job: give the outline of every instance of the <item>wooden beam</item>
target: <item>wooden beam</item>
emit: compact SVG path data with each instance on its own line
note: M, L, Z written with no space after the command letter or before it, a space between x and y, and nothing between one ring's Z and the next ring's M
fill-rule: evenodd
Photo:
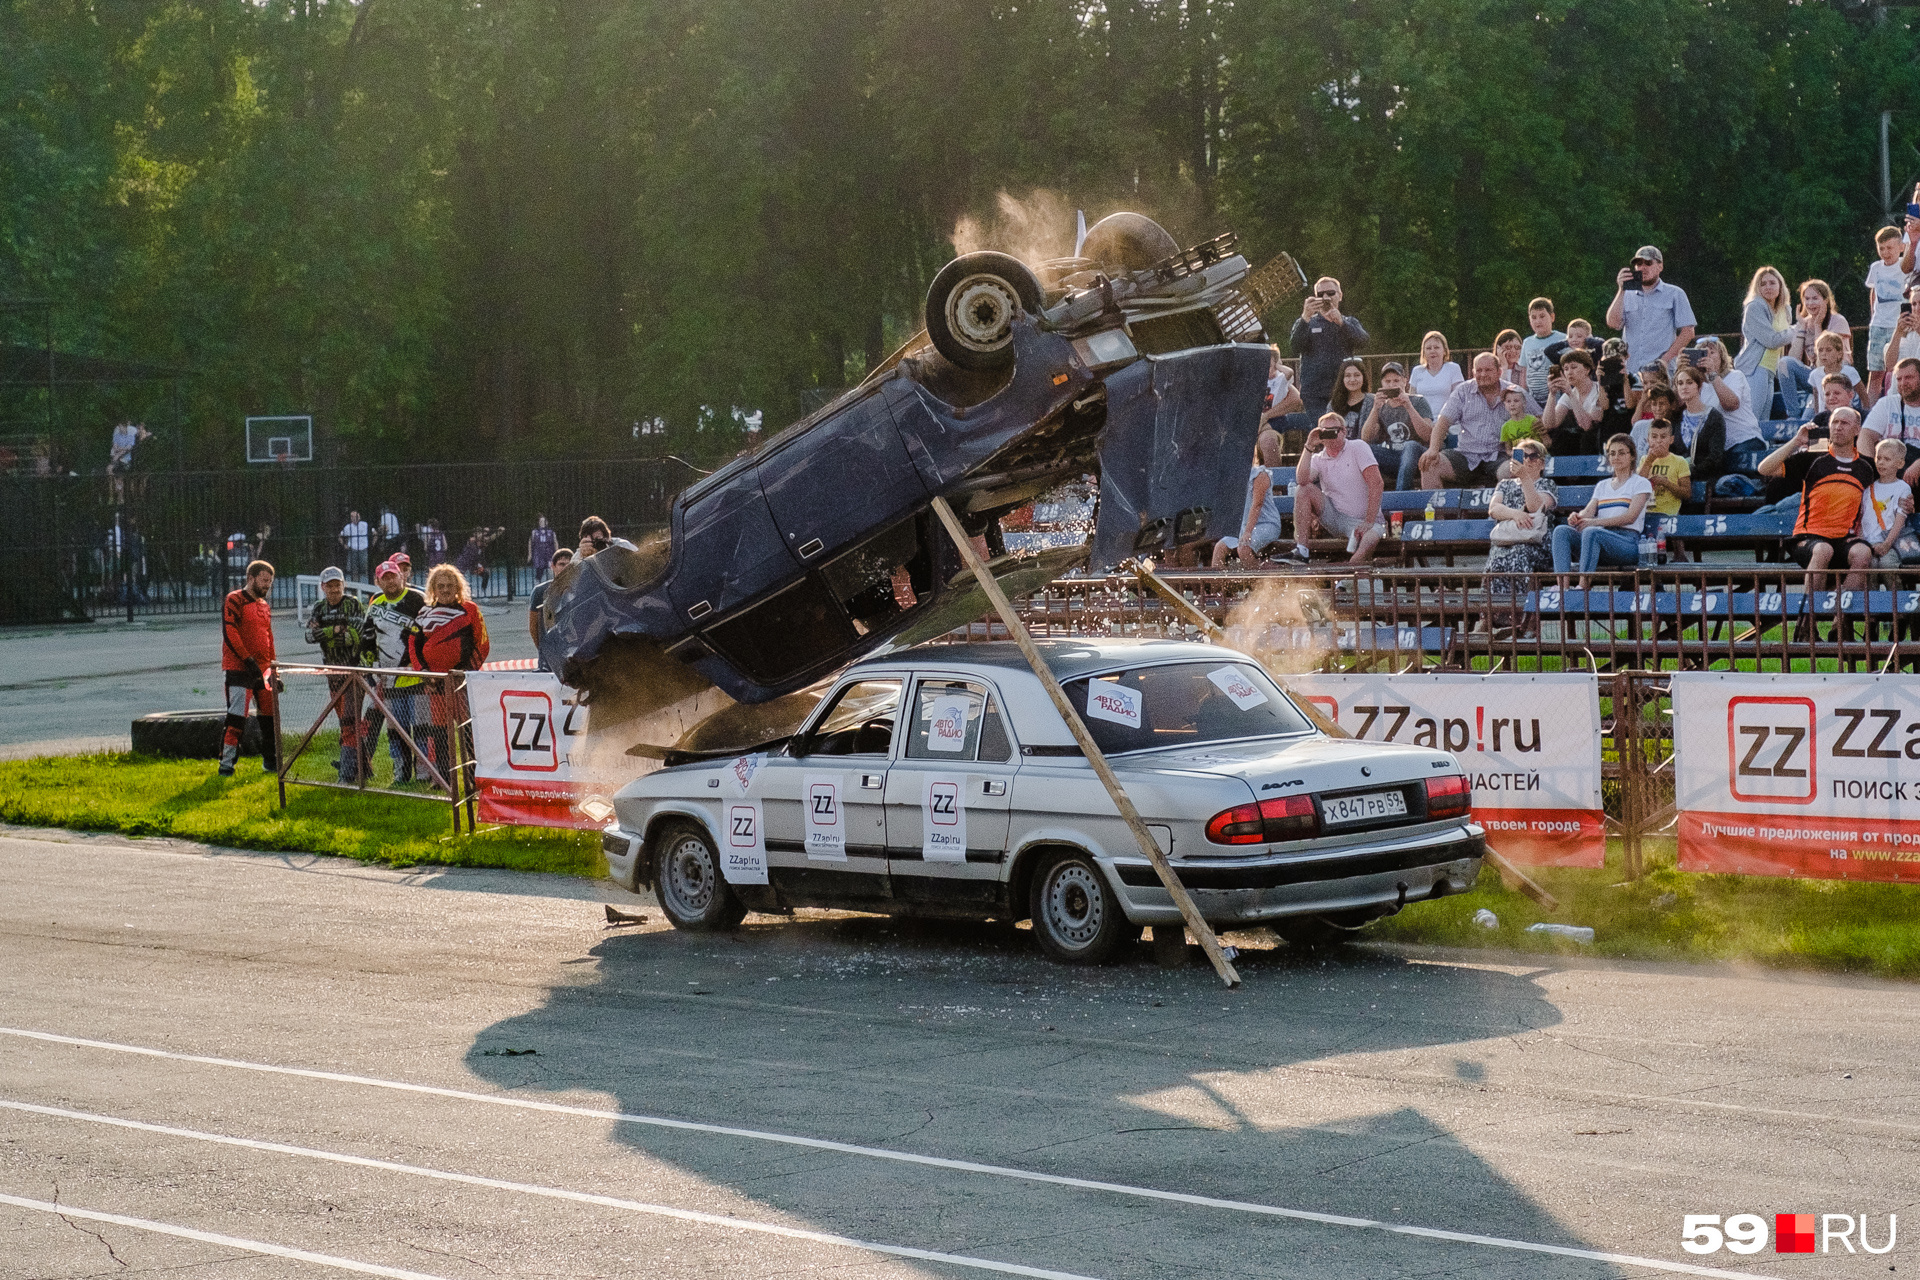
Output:
M1237 987L1241 981L1216 937L1143 822L1097 744L1039 652L1013 606L987 568L964 529L944 499L936 496L930 505L953 540L963 560L982 587L1102 783L1145 856L1181 912L1188 930L1194 935L1219 976L1229 988Z

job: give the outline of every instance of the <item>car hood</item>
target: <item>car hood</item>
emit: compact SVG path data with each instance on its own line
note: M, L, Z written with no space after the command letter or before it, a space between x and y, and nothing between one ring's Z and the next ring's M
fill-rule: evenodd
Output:
M1315 734L1287 739L1264 739L1238 743L1222 743L1117 758L1113 763L1117 771L1234 778L1245 782L1257 797L1350 789L1374 784L1398 783L1461 769L1456 759L1447 752L1425 748L1335 738Z

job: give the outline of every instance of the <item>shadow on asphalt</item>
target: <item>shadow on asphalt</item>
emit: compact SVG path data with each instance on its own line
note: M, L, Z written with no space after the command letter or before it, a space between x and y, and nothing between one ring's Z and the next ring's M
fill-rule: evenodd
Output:
M654 911L646 932L615 932L558 975L542 1008L489 1027L470 1049L468 1068L499 1087L522 1091L593 1090L626 1112L815 1137L1197 1194L1589 1248L1452 1135L1470 1130L1482 1073L1477 1044L1559 1023L1560 1015L1530 977L1492 969L1423 963L1374 945L1303 954L1258 931L1235 935L1244 987L1227 993L1204 963L1163 971L1139 945L1114 965L1083 970L1046 961L1025 930L1003 925L858 916L754 917L734 935L692 935L661 928ZM1617 1276L1607 1264L1268 1219L631 1124L614 1126L617 1140L822 1230L1095 1275L1210 1274ZM1444 1126L1411 1105L1378 1110L1381 1085L1349 1083L1373 1069L1344 1055L1434 1049L1408 1070L1437 1071L1459 1083ZM602 1189L647 1198L645 1186Z

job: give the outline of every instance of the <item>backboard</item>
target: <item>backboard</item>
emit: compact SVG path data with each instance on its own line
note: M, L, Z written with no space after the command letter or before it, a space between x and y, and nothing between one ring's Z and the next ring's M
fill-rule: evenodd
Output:
M251 416L246 419L246 448L248 463L279 463L310 462L313 458L311 416Z

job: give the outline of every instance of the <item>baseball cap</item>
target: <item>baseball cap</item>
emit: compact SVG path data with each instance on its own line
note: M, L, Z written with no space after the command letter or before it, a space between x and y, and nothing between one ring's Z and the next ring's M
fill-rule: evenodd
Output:
M375 572L376 580L390 574L405 576L393 560L389 559L378 566Z
M336 581L345 582L345 576L342 570L337 567L330 566L323 569L319 576L319 582L323 584Z
M411 563L409 555L403 551L399 551L389 557L389 562L401 566L410 566Z
M1394 373L1402 376L1406 376L1406 369L1399 361L1389 361L1382 366L1379 372L1383 376L1388 373Z
M1650 245L1644 245L1634 253L1634 260L1643 260L1664 264L1664 259L1662 253L1657 247Z

